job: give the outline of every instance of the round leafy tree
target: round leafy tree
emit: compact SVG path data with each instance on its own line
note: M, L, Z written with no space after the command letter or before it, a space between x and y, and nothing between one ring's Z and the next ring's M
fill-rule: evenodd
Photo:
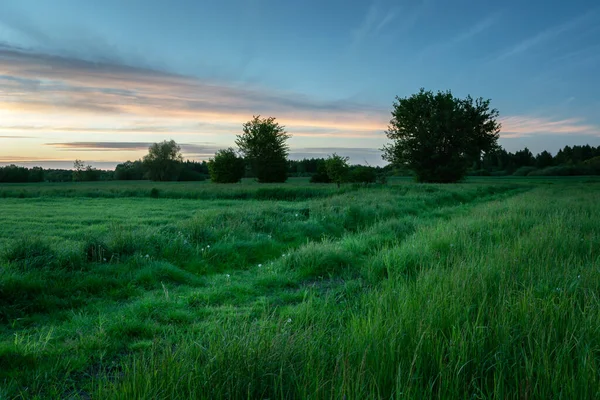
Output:
M464 99L454 97L450 91L435 93L421 89L419 93L405 98L396 97L393 107L392 116L386 135L393 143L383 148L383 158L395 165L406 167L413 171L418 182L456 182L465 177L469 165L480 162L482 155L496 149L501 125L497 121L499 113L496 109L490 109L490 100L474 99L468 96Z
M285 131L284 126L278 124L273 117L265 118L260 119L260 116L256 116L251 120L243 125L243 133L237 136L236 143L244 157L249 163L252 171L260 183L276 182L285 182L287 178L287 157L289 150L286 142L291 136Z
M149 148L148 154L143 159L143 165L148 174L149 178L154 181L172 181L177 180L182 168L183 158L181 154L181 148L174 140L166 141L152 144Z
M332 182L336 183L339 188L340 184L346 182L348 175L349 167L348 162L349 158L347 157L340 156L334 153L325 160L325 165L328 177Z

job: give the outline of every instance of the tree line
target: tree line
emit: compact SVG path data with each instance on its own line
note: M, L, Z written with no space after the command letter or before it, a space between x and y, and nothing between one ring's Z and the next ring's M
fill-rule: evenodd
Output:
M418 182L456 182L468 175L600 175L600 146L566 146L554 156L546 150L534 156L528 148L512 153L506 151L498 143L500 128L498 109L491 108L491 101L473 97L457 98L449 91L435 93L421 89L418 93L403 98L397 97L393 104L390 122L385 134L392 141L382 148L383 157L389 164L383 168L348 165L348 158L333 154L327 157L296 161L288 160L289 150L287 142L292 136L272 117L263 118L257 116L242 125L242 133L236 136L235 146L219 150L207 162L183 161L180 146L173 140L154 143L142 159L118 164L114 172L98 170L76 159L73 171L30 169L13 165L0 168L0 182L37 182L58 179L81 181L115 179L120 180L189 181L209 179L218 183L234 183L251 176L261 183L285 182L288 176L311 176L311 182L340 184L346 182L365 183L384 182L389 175L412 175Z
M589 145L579 146L562 147L554 157L548 150L534 155L528 148L512 153L500 148L483 156L480 162L474 162L467 170L467 176L506 176L510 175L523 176L546 175L551 176L586 175L600 175L600 146L594 147ZM92 181L123 180L151 180L149 173L141 159L118 164L114 171L100 170L87 166L80 170L75 169L44 169L40 167L28 168L14 165L0 166L0 183ZM338 182L362 183L381 182L392 176L410 176L414 174L408 169L388 163L385 167L373 167L361 165L349 165L341 167L343 172ZM287 177L308 177L312 183L335 183L328 175L326 166L328 158L316 158L287 161ZM169 179L175 181L202 181L210 178L208 162L186 160ZM251 170L244 163L242 177L247 178L255 178ZM329 157L335 159L334 164L340 162L333 155Z

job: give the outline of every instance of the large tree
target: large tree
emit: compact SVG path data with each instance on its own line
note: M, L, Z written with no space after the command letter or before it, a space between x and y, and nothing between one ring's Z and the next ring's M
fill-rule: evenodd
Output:
M233 148L228 148L219 150L216 152L214 157L208 161L208 169L212 181L216 183L236 183L241 181L245 171L245 164L244 159L238 156Z
M252 171L260 182L264 183L269 182L284 182L287 178L287 157L289 150L286 142L291 136L285 131L285 127L277 123L273 117L265 118L260 119L260 116L254 116L252 120L243 125L243 133L237 137L235 142L244 157L250 165Z
M168 141L164 141L159 143L155 143L150 146L148 154L143 159L143 163L144 167L147 172L150 179L156 181L172 181L177 180L182 167L183 159L180 146L173 140Z
M414 172L417 182L457 182L465 176L468 166L481 160L483 154L496 149L501 125L497 121L499 111L490 108L490 100L474 99L468 96L464 99L454 97L450 91L435 93L421 89L419 93L405 98L397 97L393 105L392 116L386 135L393 143L383 148L383 158L395 165L407 167Z

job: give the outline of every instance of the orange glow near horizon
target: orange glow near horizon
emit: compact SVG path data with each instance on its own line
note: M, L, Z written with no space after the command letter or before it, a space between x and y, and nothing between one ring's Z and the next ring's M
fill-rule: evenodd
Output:
M389 111L345 101L326 102L291 93L244 86L214 84L189 77L114 65L101 65L55 57L12 52L4 58L0 53L0 162L24 160L71 160L75 158L92 158L97 161L113 161L140 157L145 151L138 149L111 149L59 146L73 142L151 142L171 138L184 143L211 143L205 150L232 145L243 124L255 115L274 116L293 136L292 145L297 148L338 148L379 149L387 140L384 133L390 118ZM600 135L599 128L574 118L558 120L527 116L509 116L501 119L503 126L500 138L517 138L540 134L549 135L567 134ZM189 152L197 158L205 155Z

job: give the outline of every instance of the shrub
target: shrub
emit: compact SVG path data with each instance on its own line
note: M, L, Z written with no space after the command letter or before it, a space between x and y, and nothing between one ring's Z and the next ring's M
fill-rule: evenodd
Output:
M317 172L313 175L312 176L310 180L310 183L331 183L332 181L329 176L328 176L326 167L325 162L321 160L321 161L318 162L317 167Z
M377 173L374 167L367 166L358 166L353 168L350 174L350 178L351 182L358 183L366 184L375 183L377 178Z
M219 150L216 152L214 158L210 159L208 163L208 167L211 179L214 183L235 183L240 182L245 172L245 163L243 158L238 156L233 148L228 148Z

